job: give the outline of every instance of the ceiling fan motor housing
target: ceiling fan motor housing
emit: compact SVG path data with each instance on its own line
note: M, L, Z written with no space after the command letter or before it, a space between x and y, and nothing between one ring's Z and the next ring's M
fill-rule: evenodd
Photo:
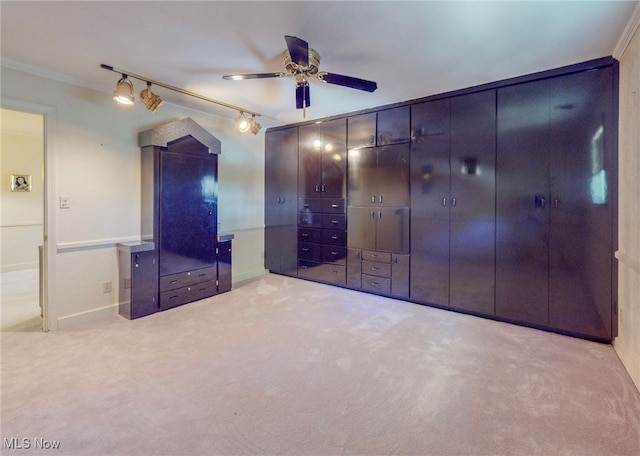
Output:
M283 53L285 68L289 73L294 74L300 74L311 75L316 74L319 70L320 62L320 58L319 53L315 50L309 47L308 58L308 66L302 66L292 61L292 59L289 50L285 50Z

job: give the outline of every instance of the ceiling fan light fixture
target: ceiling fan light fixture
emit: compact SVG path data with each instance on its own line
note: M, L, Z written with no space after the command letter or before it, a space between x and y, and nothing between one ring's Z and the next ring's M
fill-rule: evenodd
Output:
M118 82L113 94L113 99L119 104L127 106L133 105L134 101L134 94L132 82L127 79L127 74L122 74L122 78Z
M140 92L140 100L144 103L147 108L153 112L155 112L164 102L161 97L151 91L151 83L147 81L147 88Z

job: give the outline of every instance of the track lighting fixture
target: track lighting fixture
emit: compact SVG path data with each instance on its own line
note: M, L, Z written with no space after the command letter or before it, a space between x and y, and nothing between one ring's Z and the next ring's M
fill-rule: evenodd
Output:
M235 122L239 132L244 133L248 131L249 131L251 125L250 124L249 120L245 117L243 112L240 112L240 115L236 118Z
M251 133L255 135L258 133L261 128L261 125L256 121L255 116L256 115L252 115L252 117L250 121L251 124L250 129Z
M155 94L151 91L151 83L147 81L147 88L140 92L140 98L147 108L153 112L159 107L163 104L163 100L159 96Z
M261 125L255 120L260 114L226 103L208 98L193 92L189 91L153 80L149 78L139 75L107 65L101 63L101 68L117 73L122 75L114 92L113 97L119 104L132 105L134 101L134 96L133 83L127 78L132 78L147 82L147 88L140 92L140 98L147 108L153 112L163 104L163 100L151 91L151 84L161 87L215 104L238 111L240 114L236 120L236 124L240 132L244 132L251 131L255 136L261 128ZM251 119L247 119L244 113L251 114Z
M134 101L134 95L132 82L127 79L127 74L122 74L121 79L117 83L116 89L113 94L113 98L117 103L128 106L133 105Z

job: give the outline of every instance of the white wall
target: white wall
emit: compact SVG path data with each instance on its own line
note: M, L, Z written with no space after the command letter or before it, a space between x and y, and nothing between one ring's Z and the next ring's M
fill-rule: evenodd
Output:
M44 151L44 127L42 115L30 114L2 109L0 128L0 234L1 243L0 271L5 272L38 267L38 247L43 241L44 205L43 171ZM10 183L12 174L25 174L31 176L32 187L30 192L12 192Z
M2 106L15 109L24 105L47 112L45 119L48 131L46 142L46 185L49 190L47 215L49 282L49 328L55 330L117 313L118 279L116 242L140 238L140 153L137 143L138 132L175 120L190 117L223 142L219 162L219 216L222 232L234 233L233 272L235 283L257 276L265 272L263 265L264 187L264 130L257 135L242 135L236 132L233 120L236 113L230 110L227 119L166 103L153 114L140 103L126 109L115 105L109 94L3 66L1 82ZM59 209L59 196L69 196L70 209ZM102 294L102 283L112 281L113 293Z
M640 4L628 29L631 38L620 57L619 162L619 248L617 253L619 272L618 312L619 320L619 335L614 344L616 351L636 385L640 390L640 202L640 39Z

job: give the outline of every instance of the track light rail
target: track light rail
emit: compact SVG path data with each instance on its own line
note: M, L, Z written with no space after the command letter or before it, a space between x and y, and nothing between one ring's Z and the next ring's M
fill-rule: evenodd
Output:
M132 78L161 87L189 96L205 101L238 111L241 113L246 113L256 117L262 114L249 110L223 102L209 98L199 94L183 89L160 82L134 73L105 64L101 64L100 67L107 70Z

